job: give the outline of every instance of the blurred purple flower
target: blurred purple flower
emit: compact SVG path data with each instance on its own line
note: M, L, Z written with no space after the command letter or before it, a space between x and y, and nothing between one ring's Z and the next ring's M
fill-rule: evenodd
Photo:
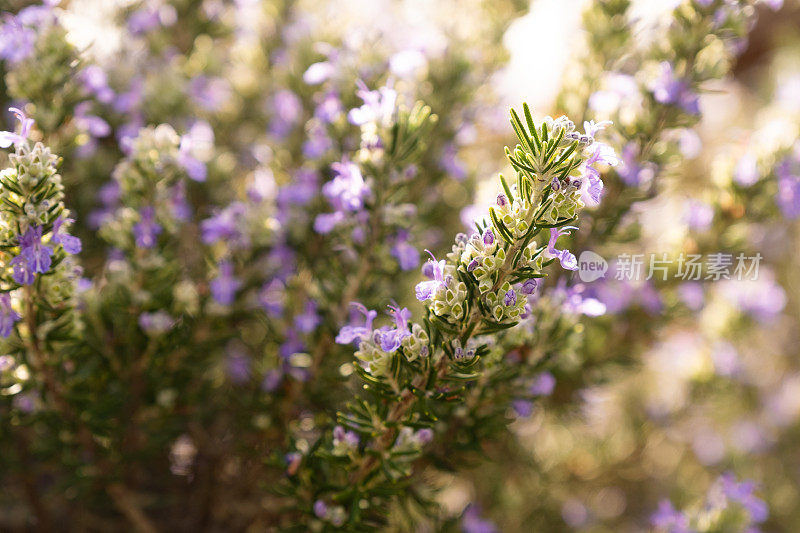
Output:
M365 318L364 324L361 326L350 324L341 328L334 342L340 344L348 344L354 342L359 342L363 339L372 335L372 322L377 316L377 312L373 310L369 310L363 305L357 302L352 302L351 305L356 312L362 314Z
M8 338L13 331L15 323L19 321L21 317L12 307L10 297L8 293L0 293L0 337Z
M677 105L690 114L694 115L699 114L699 99L697 95L691 91L690 87L686 80L679 78L675 75L673 65L667 61L663 61L660 65L660 76L651 84L650 89L653 93L655 100L663 104L672 104Z
M480 508L473 504L469 504L466 508L462 516L461 527L463 533L497 533L497 529L494 523L486 519L482 518Z
M213 297L219 304L229 306L233 303L237 292L241 285L241 281L234 277L233 270L233 265L228 261L222 261L219 266L219 275L210 282L210 290Z
M148 206L141 208L140 215L140 221L133 226L133 230L135 238L136 245L141 248L152 248L156 245L158 236L162 233L163 229L155 220L155 211L153 207Z

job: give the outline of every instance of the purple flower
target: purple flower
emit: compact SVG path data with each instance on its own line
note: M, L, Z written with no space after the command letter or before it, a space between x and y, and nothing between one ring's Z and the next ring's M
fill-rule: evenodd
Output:
M348 344L355 341L359 342L365 338L370 337L372 333L372 322L377 316L377 312L373 310L369 310L363 305L357 302L352 302L351 305L356 311L364 315L365 321L363 326L359 326L350 324L341 328L335 340L336 344Z
M690 229L698 231L705 231L710 227L714 217L714 211L711 205L699 200L691 199L686 202L684 210L684 220Z
M316 500L313 506L313 510L315 515L319 518L325 518L328 512L328 508L324 501L320 500Z
M21 285L31 285L35 280L35 275L29 266L26 258L22 255L18 255L11 260L9 264L13 267L12 276L15 282Z
M12 64L19 63L31 55L36 41L37 35L33 29L22 24L19 17L6 14L4 23L0 25L0 58L5 60Z
M469 504L462 515L462 521L461 526L463 533L497 533L497 528L492 522L481 517L480 509L475 504Z
M80 76L83 86L90 94L94 94L99 102L106 104L112 103L115 95L114 92L109 86L106 72L99 65L89 65L81 72Z
M511 402L511 407L514 411L519 417L525 418L531 415L533 411L533 403L527 400L520 399L516 399Z
M420 259L420 255L418 250L408 242L408 232L404 230L399 232L394 245L391 250L391 253L397 260L401 270L406 271L414 269L419 265Z
M82 246L81 240L77 237L67 234L65 230L62 231L62 225L65 223L72 223L73 219L65 219L60 215L55 221L53 225L52 232L51 242L58 244L61 244L65 252L69 254L76 254L80 253Z
M485 246L491 246L495 241L495 237L493 232L491 229L487 229L483 235L482 239Z
M362 209L365 200L371 193L363 178L360 167L356 164L344 159L342 161L333 163L331 167L334 172L334 178L322 187L322 192L336 210L356 211Z
M689 518L683 513L675 509L669 500L662 500L659 504L658 510L651 516L650 521L654 527L666 529L670 533L688 533L692 530L689 527Z
M313 299L309 299L306 303L302 314L296 316L294 322L296 328L299 331L307 334L313 332L321 322L320 318L317 311L317 304Z
M274 97L271 104L272 118L269 128L270 132L275 136L279 138L283 138L287 136L297 124L301 117L303 110L302 102L299 97L290 90L285 89L277 92Z
M387 353L391 353L397 350L400 346L403 339L412 335L408 330L408 321L411 317L411 312L406 308L401 309L397 307L389 306L391 312L394 316L395 320L395 328L390 330L385 330L381 331L380 340L381 349Z
M219 304L229 306L233 303L237 292L241 285L241 281L235 278L233 274L233 265L228 261L223 261L219 266L219 274L210 284L210 290L213 297Z
M313 121L308 129L307 134L307 138L302 147L304 156L309 159L320 159L324 154L335 147L333 141L329 136L325 127L320 123Z
M456 146L452 143L447 143L442 150L442 154L438 165L448 174L456 180L461 181L467 177L467 171L463 162L458 157L458 152Z
M529 295L534 293L537 289L541 283L540 278L531 278L533 279L528 279L524 281L521 285L519 290L522 294Z
M437 262L432 253L428 251L432 259L427 262L425 268L429 268L429 272L428 277L432 277L431 280L418 283L415 288L415 292L416 298L420 301L425 301L432 298L438 289L444 285L444 276L443 271L446 264L444 260Z
M505 307L510 307L516 305L517 301L517 297L516 293L514 289L510 289L505 295L503 300Z
M201 75L192 79L189 84L188 93L197 105L206 110L212 112L218 111L230 98L232 93L229 82L223 78L205 76Z
M10 298L9 293L0 293L0 336L6 338L10 336L13 331L15 323L21 319L20 315L13 310Z
M623 147L621 155L621 164L617 170L617 173L625 184L632 187L636 187L649 183L655 174L654 165L651 163L640 163L638 159L639 151L639 147L635 142L631 141Z
M555 248L556 243L558 238L563 235L569 235L569 230L578 228L570 226L566 226L561 228L551 228L550 233L550 238L548 244L548 253L553 257L558 258L561 264L562 268L573 271L578 269L577 260L573 254L567 250L559 250Z
M416 432L416 437L418 441L421 445L426 445L433 441L434 433L432 429L428 428L422 428Z
M331 91L326 92L317 105L314 112L314 116L323 123L332 123L338 119L342 112L342 106L341 101L338 95L335 91L331 90Z
M206 164L195 156L196 147L205 145L209 146L214 144L214 132L210 125L204 121L197 121L192 126L187 133L181 137L177 158L177 162L186 172L190 179L199 182L205 182L207 175Z
M240 202L234 202L209 219L204 220L201 224L202 239L205 244L213 244L223 240L234 246L239 246L244 244L245 239L239 228L240 223L244 216L246 211L246 205Z
M12 264L19 264L24 260L28 271L31 275L24 277L28 284L32 283L33 274L38 273L45 273L49 270L52 263L52 257L53 251L51 247L46 246L41 242L42 232L42 226L30 226L26 231L19 239L20 252L19 257L23 259L15 263L16 258L12 260ZM17 266L14 267L14 276L16 281Z
M555 387L556 381L553 375L548 372L543 372L534 380L529 389L530 394L538 396L549 396L553 391Z
M718 481L721 487L723 494L728 498L740 504L748 514L753 522L760 523L765 521L769 515L769 509L765 502L754 495L755 489L755 482L749 481L737 482L732 473L727 473L722 475Z
M680 106L687 113L695 115L699 113L699 99L697 95L691 91L689 84L683 79L676 77L674 71L672 64L667 61L663 61L660 65L660 76L652 83L650 88L653 93L655 100L663 104L672 104Z
M91 138L103 138L108 136L111 132L111 126L103 119L98 116L90 114L91 102L87 101L79 104L75 107L74 120L76 127L80 130L87 133Z
M343 222L346 218L345 214L339 211L332 213L326 213L320 214L315 218L314 227L315 232L322 234L326 234L332 231L337 226Z
M162 233L162 228L155 220L155 212L153 207L147 206L141 209L140 216L140 221L134 225L133 230L135 238L136 246L147 249L152 248L156 245L158 236Z
M283 378L283 374L277 369L272 369L265 374L261 384L261 389L266 392L272 392L276 390L280 385Z
M351 123L355 125L363 125L370 122L379 123L383 123L393 115L398 93L388 86L383 87L371 92L363 81L357 80L358 89L356 94L362 99L364 103L361 107L353 109L348 113L348 118Z
M6 131L0 131L0 148L7 148L13 144L17 146L26 142L31 128L34 122L34 119L29 119L21 109L10 106L9 111L13 113L16 118L20 123L20 133L18 134Z
M319 85L331 77L335 72L335 68L328 60L310 65L303 75L303 79L306 84L313 85Z

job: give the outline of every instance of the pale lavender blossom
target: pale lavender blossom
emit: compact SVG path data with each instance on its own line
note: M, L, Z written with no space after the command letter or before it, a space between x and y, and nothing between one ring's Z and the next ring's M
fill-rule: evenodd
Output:
M334 162L331 167L334 172L334 178L322 187L322 193L336 210L357 211L363 208L365 200L369 197L371 192L364 179L358 165L343 158L342 162Z
M412 335L408 330L408 322L411 317L411 312L406 308L402 308L389 306L391 313L395 319L395 329L381 329L378 340L382 350L388 353L396 351L400 346L403 339Z
M57 244L61 244L65 252L69 254L76 254L80 253L82 246L81 240L77 237L68 234L62 227L65 223L72 223L73 219L66 219L61 216L59 216L53 224L51 242Z
M558 259L562 267L567 270L578 270L577 261L576 257L567 249L559 250L555 248L556 243L559 237L565 235L569 235L571 229L578 229L569 225L561 228L551 228L550 233L550 238L548 244L547 250L550 256Z
M333 64L328 61L324 61L310 65L303 75L303 79L306 84L313 85L319 85L331 77L332 77L336 70Z
M27 58L32 54L36 40L37 35L35 30L22 24L18 18L6 13L3 22L0 26L0 58L7 61L12 64L16 64Z
M357 83L359 88L356 94L362 99L364 103L361 107L353 109L349 112L348 117L349 121L355 125L363 125L370 122L381 124L385 123L393 116L398 93L388 85L371 92L363 81L359 80Z
M0 148L7 148L13 144L16 146L26 143L30 130L34 123L33 119L28 118L22 110L14 107L10 107L9 110L16 118L20 123L20 132L19 134L12 132L4 131L0 131Z
M419 282L415 288L415 294L418 301L425 301L432 298L438 289L444 285L444 268L447 263L443 260L437 262L432 253L428 251L431 256L431 260L428 260L423 270L426 276L431 277L431 280Z
M352 302L351 305L356 312L362 314L365 318L364 324L360 326L351 324L342 327L334 341L339 344L349 344L355 342L360 343L361 340L372 335L372 322L377 316L377 312L373 310L369 310L363 305L357 302Z

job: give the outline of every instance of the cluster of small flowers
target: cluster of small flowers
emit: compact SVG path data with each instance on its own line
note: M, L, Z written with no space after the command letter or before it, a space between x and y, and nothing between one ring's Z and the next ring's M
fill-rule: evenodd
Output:
M21 318L12 305L11 291L20 286L33 284L39 276L47 274L57 268L61 276L49 276L46 281L51 297L61 299L69 297L73 292L75 281L80 274L80 269L71 263L67 256L81 252L81 240L67 233L67 228L73 222L63 204L63 185L56 167L59 158L40 142L30 146L28 139L33 123L20 109L10 108L20 123L20 132L0 132L0 146L7 147L13 144L16 152L9 154L10 167L0 173L0 198L6 207L0 212L0 225L2 225L3 255L18 251L5 265L12 268L9 280L7 271L3 273L2 278L8 288L0 296L0 335L7 337L13 332L13 324Z
M338 344L345 344L356 343L357 349L355 356L366 371L375 376L389 376L392 359L392 354L399 350L409 362L427 358L430 353L429 343L430 339L426 330L418 324L410 323L411 313L407 308L399 308L390 306L390 313L394 316L395 322L394 327L386 326L373 330L372 325L373 321L377 316L377 312L373 310L367 310L362 304L354 303L353 308L365 317L364 325L347 325L342 327L335 340Z
M551 227L548 245L541 249L535 241L525 240L537 215L539 224L555 225L566 220L573 220L586 202L594 204L600 201L603 186L596 164L615 165L620 161L607 144L596 141L594 136L609 123L585 122L585 134L578 133L573 122L563 116L556 119L546 117L542 129L552 141L546 151L530 146L516 148L513 154L506 152L522 176L525 171L536 178L531 180L533 187L529 194L523 194L516 183L509 187L502 178L507 193L497 195L496 204L489 208L493 226L468 238L460 233L446 261L429 261L423 271L432 280L419 283L416 288L417 299L426 303L434 314L452 323L459 323L466 313L467 286L455 272L459 271L475 278L479 292L496 322L514 322L524 315L528 296L537 290L545 257L558 259L564 269L577 270L577 262L573 253L555 248L557 239L574 228L569 226ZM502 280L511 251L518 254L513 268L527 271L526 279L513 287L510 282ZM559 175L551 175L552 170L564 163L567 170ZM576 168L579 174L571 175Z
M191 154L191 141L189 135L182 138L167 123L154 127L143 128L131 142L126 159L119 163L114 170L113 195L104 212L94 214L104 227L100 230L107 240L120 249L131 249L131 244L140 249L151 249L155 247L159 237L166 229L168 233L174 233L179 223L187 221L191 216L191 210L186 201L185 183L180 178L185 175L196 181L205 179L205 166ZM122 199L126 200L124 206L118 203Z

